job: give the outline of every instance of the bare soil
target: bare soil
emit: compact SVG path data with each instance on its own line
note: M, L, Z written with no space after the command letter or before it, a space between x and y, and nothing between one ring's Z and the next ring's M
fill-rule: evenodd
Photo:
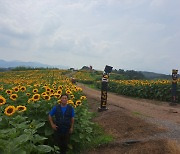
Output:
M89 106L91 112L97 113L97 116L92 120L97 123L103 127L106 133L110 134L115 138L112 142L106 145L100 145L99 147L83 152L87 154L125 154L153 154L180 154L180 105L175 106L171 106L166 102L162 102L151 100L132 98L127 97L114 94L108 92L108 98L107 105L108 111L98 112L98 108L100 104L101 91L89 88L82 84L78 84L78 86L82 87L84 93L87 97Z

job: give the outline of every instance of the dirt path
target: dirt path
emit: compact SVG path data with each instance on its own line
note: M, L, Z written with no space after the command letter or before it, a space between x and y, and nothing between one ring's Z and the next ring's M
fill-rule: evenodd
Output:
M83 92L86 94L92 112L96 112L98 114L94 121L100 124L104 128L106 132L114 136L115 140L110 144L103 147L101 146L98 148L88 152L89 154L94 153L109 153L113 154L120 153L166 153L179 153L175 147L180 145L180 105L174 106L172 107L167 104L167 102L161 102L150 100L131 98L114 94L108 92L108 102L107 106L109 110L102 112L98 112L97 109L100 105L100 99L101 93L100 91L89 88L82 84L78 84L79 87L83 88ZM132 146L124 146L128 144ZM161 105L155 105L159 103ZM137 144L130 144L135 143ZM152 151L155 150L156 152Z

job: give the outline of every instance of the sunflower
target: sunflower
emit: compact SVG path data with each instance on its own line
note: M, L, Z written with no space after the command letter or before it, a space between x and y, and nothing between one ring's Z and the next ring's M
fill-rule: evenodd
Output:
M77 100L75 104L77 106L81 105L82 104L81 100Z
M58 90L57 92L58 94L62 94L62 90Z
M2 105L6 103L6 99L4 97L0 95L0 105Z
M66 90L66 94L71 94L73 93L69 90Z
M61 85L57 87L59 88L57 89L62 90L63 89L63 85Z
M81 100L85 100L86 98L86 96L81 96L80 98Z
M72 93L70 96L71 99L74 99L75 97Z
M17 87L15 87L13 88L14 92L18 92L19 90L19 88Z
M26 93L26 96L30 96L31 94L30 93Z
M0 87L0 91L3 91L3 87Z
M28 103L32 103L34 101L31 97L29 100L28 98Z
M12 90L8 89L7 88L6 93L11 95L12 94Z
M20 89L22 92L26 91L26 87L25 86L21 86Z
M41 95L42 97L48 94L45 92L41 93Z
M74 105L74 102L72 100L68 100L68 104Z
M15 101L18 97L18 95L16 94L11 94L10 97L11 100Z
M7 108L6 106L4 113L8 116L10 116L14 114L16 110L17 109L13 106L8 106Z
M50 93L54 93L54 89L50 89Z
M43 98L46 100L50 100L52 98L48 95L44 95Z
M83 91L81 90L83 89L78 87L77 90L79 91Z
M48 91L45 93L48 95L50 95L50 92Z
M50 92L50 88L48 86L46 89L47 92Z
M78 107L76 106L78 105L73 105L74 108Z
M20 105L16 107L16 109L18 112L22 112L26 111L27 107L26 109L26 106L25 106Z
M55 93L54 92L54 96L57 98L60 98L61 96L61 94Z
M40 94L34 94L32 98L33 101L38 101L40 98Z
M33 89L33 93L38 93L38 89Z

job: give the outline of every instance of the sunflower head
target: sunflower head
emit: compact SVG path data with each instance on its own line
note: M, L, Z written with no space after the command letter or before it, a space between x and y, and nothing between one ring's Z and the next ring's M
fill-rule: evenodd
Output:
M34 102L35 101L38 101L40 98L40 94L34 94L32 98Z
M81 100L77 100L75 104L77 106L81 105L82 104Z
M38 93L38 89L33 89L33 93Z
M68 95L73 93L69 90L66 90L66 94L68 94Z
M50 100L52 98L48 95L44 95L43 98L46 100Z
M22 92L26 91L26 87L25 86L21 86L20 89Z
M20 105L16 107L16 109L18 112L22 112L26 111L27 107L26 109L26 106L25 106Z
M81 100L85 100L86 98L86 96L81 96L80 98Z
M0 91L3 91L3 87L0 87Z
M12 115L16 112L16 108L13 106L9 106L7 107L6 107L4 112L7 116L11 116Z
M15 87L13 88L14 92L18 92L19 91L19 87Z
M6 103L6 99L2 96L0 94L0 106Z
M74 102L72 100L68 100L68 104L73 105L74 105Z
M26 96L30 96L31 94L30 93L26 93Z
M10 95L11 93L12 95L12 90L8 89L7 88L6 93Z
M72 93L70 96L71 99L74 99L75 97Z
M54 93L54 90L52 89L50 89L50 93Z
M18 95L16 94L11 94L10 97L11 100L15 101L18 97Z
M62 90L58 90L57 92L58 94L62 94Z

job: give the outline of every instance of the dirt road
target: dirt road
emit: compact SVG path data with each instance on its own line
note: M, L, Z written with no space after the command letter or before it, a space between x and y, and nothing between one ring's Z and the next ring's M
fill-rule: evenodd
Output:
M180 151L178 151L180 143L180 105L175 106L171 107L167 102L161 102L150 100L131 98L114 94L108 92L108 101L107 106L109 110L102 112L98 112L97 109L100 105L100 101L101 91L92 89L82 84L78 84L83 90L88 99L89 104L92 112L95 112L99 115L93 120L100 124L104 128L106 132L114 136L115 140L111 143L105 147L101 146L89 152L89 154L94 153L109 153L113 154L120 153L165 153L179 153ZM124 146L128 143L136 143L128 146Z

